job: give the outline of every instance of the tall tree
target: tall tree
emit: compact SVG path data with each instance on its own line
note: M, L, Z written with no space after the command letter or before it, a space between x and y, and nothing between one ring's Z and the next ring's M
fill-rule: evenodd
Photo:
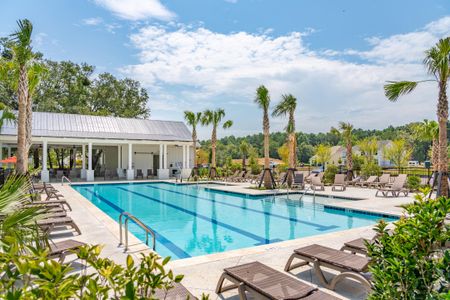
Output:
M18 116L17 151L17 156L16 173L23 174L28 171L28 150L29 148L27 136L27 124L31 121L26 119L31 118L27 111L27 107L31 105L27 102L32 100L29 94L29 84L28 71L30 67L34 62L34 55L31 44L31 37L33 29L32 23L29 20L25 19L17 21L19 29L12 35L12 60L18 71L18 87L17 91L18 97Z
M246 140L242 140L239 146L239 149L242 156L242 167L244 171L246 168L246 159L249 153L250 147L250 146Z
M425 119L424 121L420 123L415 126L415 134L418 139L424 141L432 143L431 150L432 171L436 171L438 164L438 155L439 147L438 143L439 135L439 125L436 121L430 120Z
M272 176L270 169L270 163L269 148L270 144L269 135L270 126L269 121L269 115L270 97L268 89L263 85L262 85L257 88L256 95L254 101L263 111L263 124L264 146L264 188L270 189L274 187L273 185Z
M225 116L225 111L221 108L214 110L207 110L203 112L202 123L204 125L212 125L211 146L212 150L210 175L211 179L216 177L216 157L217 135L217 129L221 122ZM233 124L232 120L228 120L223 123L222 127L225 129L230 128Z
M450 77L450 36L438 41L437 45L426 51L424 60L423 62L427 69L428 73L435 78L431 80L413 81L400 81L396 82L392 81L388 82L384 87L386 97L392 101L396 101L402 95L407 94L414 90L418 84L427 81L433 81L437 82L439 90L437 108L437 116L439 127L439 151L438 155L439 159L437 169L441 180L438 185L438 195L448 196L448 174L447 133L448 111L447 85Z
M288 123L285 129L288 136L288 143L289 155L288 164L290 171L287 178L289 188L292 184L293 180L294 171L296 167L296 154L297 144L295 128L295 112L297 105L297 99L293 95L289 94L282 96L282 100L275 108L271 116L279 117L280 116L288 116Z
M407 145L406 141L402 139L397 139L399 140L394 140L390 146L386 146L383 150L383 155L385 159L390 160L397 168L400 175L401 168L405 167L410 157L412 152L411 148Z
M351 181L353 177L353 161L352 157L353 137L353 128L354 128L352 124L343 122L339 122L338 128L332 127L330 132L340 137L343 141L346 147L346 158L347 176L347 180Z
M202 113L200 112L195 113L191 111L184 111L184 116L185 120L190 127L191 125L192 131L192 137L194 156L194 180L197 180L198 173L197 172L198 165L196 152L197 138L197 126L202 120Z

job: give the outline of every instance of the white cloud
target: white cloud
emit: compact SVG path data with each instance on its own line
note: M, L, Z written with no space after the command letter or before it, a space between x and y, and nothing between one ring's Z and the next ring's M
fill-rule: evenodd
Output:
M111 11L116 15L121 18L135 21L139 20L143 20L151 18L162 20L170 20L174 18L175 14L169 10L158 0L94 0L97 4Z
M96 26L102 23L103 22L102 18L98 17L93 17L91 18L87 18L82 20L82 24L84 25L91 26Z
M225 107L229 115L235 122L234 128L227 133L244 134L260 132L260 113L253 103L255 88L262 83L270 89L274 104L283 93L293 93L299 100L297 122L299 131L322 131L342 120L353 122L357 127L370 128L379 128L433 117L437 89L433 84L425 85L414 93L395 103L389 103L383 95L383 84L388 80L423 78L426 74L421 63L424 50L431 46L449 30L446 26L448 17L429 24L421 30L411 33L401 34L385 38L374 38L369 40L370 49L366 51L349 50L343 53L357 55L368 61L364 63L355 63L344 59L339 52L329 48L317 53L304 44L302 38L311 32L294 32L283 36L273 37L267 34L253 34L242 32L226 34L214 32L205 28L148 26L142 28L130 37L132 43L139 51L139 64L127 66L121 69L124 74L138 79L149 88L151 97L156 105L153 110L153 116L182 119L181 112L185 109L200 110L209 107ZM282 130L284 120L273 120L273 130Z

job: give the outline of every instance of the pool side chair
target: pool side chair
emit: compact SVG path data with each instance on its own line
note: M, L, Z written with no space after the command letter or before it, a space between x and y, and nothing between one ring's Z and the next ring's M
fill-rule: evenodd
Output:
M64 226L69 226L73 229L81 236L81 232L79 228L73 220L72 218L68 217L59 217L57 218L51 218L39 220L36 221L36 224L42 229L48 232L52 232L55 227Z
M292 184L292 188L303 190L305 189L304 173L294 173L293 183Z
M355 184L355 186L364 187L368 187L372 184L376 182L378 178L378 176L369 176L369 178L367 180L363 181L361 181Z
M321 180L320 176L318 175L319 176L312 177L312 179L311 183L310 188L315 191L324 191L325 189L324 184Z
M136 179L140 178L142 179L144 178L142 169L137 169L136 174Z
M353 254L361 254L367 256L367 248L366 243L372 243L374 239L357 238L357 239L344 243L340 250L343 251L348 251Z
M156 299L173 300L183 300L188 299L193 300L197 299L194 295L189 292L181 283L174 283L170 289L166 290L160 289L156 290L156 291L152 298Z
M294 277L276 270L259 262L252 262L224 269L224 271L219 280L216 289L216 293L219 294L226 291L237 288L241 300L247 300L246 291L257 299L290 299L317 300L321 299L326 300L334 300L340 299L329 294L319 290L316 286L304 282ZM226 280L232 283L224 286L224 280Z
M59 263L63 263L67 255L72 254L77 252L81 247L86 245L85 243L71 239L67 239L69 240L58 241L58 242L49 241L48 246L49 250L48 255L49 258L58 258Z
M347 182L347 185L350 186L357 186L355 185L361 181L361 176L358 176L352 179L352 180Z
M390 183L390 179L391 175L389 174L383 173L376 182L369 184L369 188L370 187L380 188L385 186Z
M47 200L49 199L48 197L44 200L42 200L41 195L36 193L32 193L31 191L30 196L30 200L31 200L29 204L36 205L40 205L59 204L65 210L66 210L64 206L66 206L68 210L72 211L72 209L69 203L64 199L53 199Z
M347 184L346 181L346 174L336 174L334 180L334 182L332 186L332 191L345 191L346 189Z
M239 182L243 177L245 173L245 171L240 171L237 176L232 179L233 182Z
M368 290L371 290L372 286L368 272L369 258L349 253L331 248L315 244L294 250L294 252L290 257L285 267L286 272L298 267L311 264L314 270L316 275L323 286L329 289L334 290L337 284L343 279L348 278L357 281ZM322 268L328 268L339 272L339 274L334 276L330 283L326 278L322 272ZM294 259L298 259L302 261L293 264Z
M65 197L61 194L58 194L58 191L50 187L45 183L44 184L44 190L47 197L46 196L46 200L55 199L59 200L60 199Z
M377 192L376 192L375 196L378 197L379 193L381 193L383 197L389 197L389 193L392 197L399 197L401 192L402 193L403 193L405 197L408 196L409 191L408 189L404 187L406 183L407 179L407 175L405 174L400 174L395 180L391 187L384 187L378 188Z
M147 169L147 174L146 178L149 179L149 178L153 178L153 169Z

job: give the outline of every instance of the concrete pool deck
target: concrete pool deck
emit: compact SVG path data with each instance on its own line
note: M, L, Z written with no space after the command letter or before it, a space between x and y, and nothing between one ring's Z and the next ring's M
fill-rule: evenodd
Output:
M278 270L283 271L284 265L294 249L315 243L339 249L347 241L361 237L373 237L372 225L352 229L254 247L172 261L168 266L177 274L184 274L183 284L195 295L200 297L203 292L209 294L211 299L225 298L238 299L237 290L231 290L219 296L215 294L214 290L223 268L233 266L252 261L260 261ZM80 236L72 236L72 232L68 231L57 232L53 237L55 241L70 237L91 244L105 244L102 255L123 264L128 253L138 260L140 253L151 251L146 245L129 233L130 249L127 253L123 253L123 246L119 247L119 224L103 212L93 204L67 185L53 184L71 205L74 211L68 213L79 226L82 232ZM364 200L354 200L330 199L327 205L330 205L346 209L351 209L391 215L400 215L402 211L399 205L413 202L413 195L394 199L390 198L376 198L374 189L349 188L344 192L332 192L331 188L327 187L320 195L358 198ZM361 286L350 280L346 280L337 285L336 293L323 289L325 291L345 299L365 299L367 294ZM251 195L268 195L267 191L261 191L254 189L249 189L249 184L235 184L226 186L212 183L205 188L231 192L245 193ZM309 267L305 266L291 271L293 276L320 286L315 275ZM288 196L294 199L299 199L299 194ZM315 193L319 197L319 192ZM281 189L278 193L282 193Z

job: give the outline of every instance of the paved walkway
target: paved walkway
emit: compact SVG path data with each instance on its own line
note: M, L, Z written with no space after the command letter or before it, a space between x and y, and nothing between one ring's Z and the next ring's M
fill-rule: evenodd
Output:
M218 298L214 290L223 268L232 266L252 261L260 261L278 270L282 271L289 256L295 248L316 243L339 249L344 242L360 237L365 237L369 238L373 236L372 226L370 226L304 238L237 250L169 262L169 267L173 269L176 274L185 274L183 284L197 296L201 296L202 293L209 293L212 300ZM124 263L127 254L132 254L136 259L139 253L151 250L130 233L130 249L128 253L123 253L123 247L118 247L119 241L119 227L117 221L112 219L74 190L68 185L55 184L56 188L63 194L74 210L69 214L81 228L82 235L74 237L72 231L62 231L53 236L56 240L71 237L92 244L101 244L105 245L102 255L106 256L120 263ZM359 198L365 200L329 200L330 205L351 209L356 209L388 214L401 214L401 209L397 206L413 201L413 196L394 199L374 197L375 190L355 188L349 188L344 192L332 192L328 186L325 192L320 193L324 195ZM360 286L349 279L339 284L334 295L349 299L366 299L366 291ZM209 184L207 188L251 194L267 194L267 192L250 189L248 184L240 184L229 186L214 184ZM318 284L314 273L307 266L290 271L293 275L308 282ZM221 298L237 299L237 291L233 290L222 294ZM328 290L324 291L332 293Z

